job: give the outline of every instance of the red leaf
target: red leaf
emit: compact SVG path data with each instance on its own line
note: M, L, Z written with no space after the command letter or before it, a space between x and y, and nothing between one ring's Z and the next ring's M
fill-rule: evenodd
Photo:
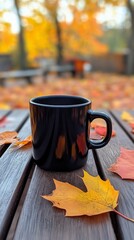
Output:
M116 163L114 163L109 169L110 171L116 173L121 176L122 179L134 179L134 150L130 150L123 148L121 148L120 154L121 155L117 158Z
M98 124L95 128L96 133L102 136L106 136L107 131L107 127L99 125ZM111 134L112 137L117 135L116 134L116 133L113 129L112 131L112 136Z

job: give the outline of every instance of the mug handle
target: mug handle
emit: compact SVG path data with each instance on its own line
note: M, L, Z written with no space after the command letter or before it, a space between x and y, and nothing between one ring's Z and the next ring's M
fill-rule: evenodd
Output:
M93 110L89 110L87 111L86 120L86 139L87 147L90 149L95 149L104 147L109 141L111 137L112 133L112 124L111 120L109 116L102 112L92 111ZM95 142L97 141L91 140L89 139L88 134L88 123L90 120L90 123L95 119L97 118L100 118L104 120L106 122L107 128L107 132L105 138L101 141Z

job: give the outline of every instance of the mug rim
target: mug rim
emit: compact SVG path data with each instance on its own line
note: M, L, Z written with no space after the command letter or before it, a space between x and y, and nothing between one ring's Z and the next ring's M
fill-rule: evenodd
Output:
M30 102L29 100L30 104L37 106L43 107L58 108L64 108L79 107L87 106L87 105L92 103L92 101L84 97L76 95L47 95L45 96L45 95L43 96L35 97L31 99L30 98ZM43 99L47 99L50 98L68 98L79 99L84 101L86 102L75 104L66 104L62 105L56 104L58 105L49 104L34 102L37 100Z

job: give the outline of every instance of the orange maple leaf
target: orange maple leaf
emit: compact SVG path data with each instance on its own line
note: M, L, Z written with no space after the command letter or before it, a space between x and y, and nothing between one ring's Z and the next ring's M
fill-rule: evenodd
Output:
M14 144L15 147L20 148L21 148L29 144L31 145L32 141L32 136L31 135L25 138L26 139L19 141L21 140L16 141Z
M17 141L17 137L18 133L15 131L4 131L6 132L1 132L0 135L0 145L6 144L13 143Z
M114 163L109 169L110 171L116 173L123 179L134 179L134 150L130 150L123 148L121 148L120 154L121 155L117 158L116 163Z
M113 211L117 213L123 217L129 220L134 221L134 220L127 217L120 213L116 210L115 209L117 205L118 195L119 197L119 191L115 190L113 186L111 184L109 180L104 181L98 176L94 177L89 174L85 171L84 172L84 176L82 179L87 189L87 192L83 192L82 190L68 183L66 183L55 180L54 181L56 188L52 193L51 195L46 195L42 196L43 198L48 200L52 202L55 207L66 210L66 216L77 216L86 215L91 216L96 215L107 212Z

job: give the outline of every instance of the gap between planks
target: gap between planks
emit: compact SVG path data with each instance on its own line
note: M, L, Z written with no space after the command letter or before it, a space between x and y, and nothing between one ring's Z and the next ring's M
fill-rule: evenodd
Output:
M27 177L22 193L22 194L17 207L16 211L14 216L10 227L7 235L6 240L13 240L15 232L19 218L21 214L21 212L25 199L25 198L27 194L28 188L29 190L29 185L30 185L33 173L35 168L35 164L33 164L28 175L28 179Z
M111 220L112 225L114 230L115 235L117 239L117 240L121 240L122 238L122 236L120 226L118 222L117 216L116 213L112 212L109 212ZM101 179L105 181L106 180L106 176L105 175L102 167L100 161L100 159L97 152L95 151L97 150L92 150L96 166L98 172L98 176L99 175Z
M109 112L113 118L118 124L121 128L123 130L133 143L134 143L134 140L132 134L131 136L131 132L130 134L127 129L123 126L122 122L120 121L119 120L115 114L114 112L113 114L113 112L109 110ZM131 130L130 129L130 131L131 131Z

